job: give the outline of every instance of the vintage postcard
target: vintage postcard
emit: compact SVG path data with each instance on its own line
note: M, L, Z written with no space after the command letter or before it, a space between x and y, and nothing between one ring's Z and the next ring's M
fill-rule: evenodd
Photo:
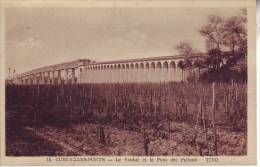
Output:
M256 164L256 1L246 0L146 1L32 1L7 1L0 1L1 31L1 134L1 165L252 165Z

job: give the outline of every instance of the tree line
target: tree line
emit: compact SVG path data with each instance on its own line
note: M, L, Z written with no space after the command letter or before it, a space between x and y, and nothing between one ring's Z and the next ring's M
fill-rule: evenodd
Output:
M180 53L187 56L185 60L179 62L177 66L183 70L187 68L194 67L199 68L199 72L202 69L207 69L202 73L200 75L200 79L210 81L228 81L232 80L236 81L245 82L247 81L247 10L242 8L239 15L226 18L216 15L210 15L206 24L202 26L198 32L205 38L205 44L207 52L207 56L202 59L198 59L191 63L189 56L200 52L196 49L194 49L191 42L185 41L181 42L175 47Z

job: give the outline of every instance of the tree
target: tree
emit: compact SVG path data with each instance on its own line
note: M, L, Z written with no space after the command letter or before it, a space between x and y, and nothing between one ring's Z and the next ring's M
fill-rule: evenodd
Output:
M219 49L212 49L208 52L209 58L209 65L210 65L212 66L214 71L216 71L220 68L220 64L223 62L221 56L221 50Z
M185 64L183 60L180 60L177 65L182 71L182 82L184 80L183 73L183 72L185 68Z
M192 67L192 63L190 59L185 59L184 62L184 67L187 68Z
M206 46L208 51L215 48L220 49L223 42L222 39L223 41L222 35L223 37L223 23L224 21L222 17L214 15L212 15L208 17L208 23L201 28L199 32L201 32L199 33L205 37L206 37Z
M199 77L200 75L201 68L203 68L204 67L203 62L204 61L200 59L196 59L194 62L194 67L197 67L199 70Z
M189 60L189 55L190 57L193 53L194 54L198 53L198 51L194 49L193 48L191 43L189 42L181 42L174 48L176 49L180 52L179 53L185 56L185 60L183 61L182 62L183 69L188 67L192 67L192 64L190 58Z
M233 54L234 55L240 56L243 57L246 55L247 45L247 35L246 24L246 20L244 17L240 16L235 16L226 20L225 24L223 26L223 31L224 29L223 36L223 43L227 46L229 47Z
M181 42L174 48L178 50L180 54L187 56L189 56L198 52L194 49L193 48L191 43L186 41L182 42Z
M208 17L208 23L201 28L199 32L205 37L206 45L208 52L209 57L205 59L205 64L209 68L213 67L213 70L220 70L220 64L223 58L227 56L227 68L234 66L236 66L238 62L242 60L242 61L246 63L247 49L247 33L246 24L247 22L246 9L241 9L241 14L237 16L229 17L231 18L224 19L220 16L212 15Z
M193 49L192 44L190 42L184 41L182 42L181 42L177 45L176 45L175 49L178 50L179 53L185 56L184 60L179 61L177 66L182 70L182 80L184 80L183 73L185 69L185 68L189 68L193 66L191 59L189 57L193 54L195 54L199 52L195 49Z
M241 8L241 14L237 16L231 17L227 19L224 26L225 44L228 45L232 53L229 57L227 61L228 68L232 69L233 72L242 74L247 72L247 10L243 8L242 10Z
M241 9L241 13L240 15L231 17L227 19L223 19L222 17L214 15L209 16L208 19L208 23L201 28L199 32L202 35L206 38L206 46L208 51L212 50L213 49L218 49L222 51L228 51L226 50L232 51L234 56L234 54L242 56L246 54L247 46L247 31L246 26L247 20L246 13L246 9Z

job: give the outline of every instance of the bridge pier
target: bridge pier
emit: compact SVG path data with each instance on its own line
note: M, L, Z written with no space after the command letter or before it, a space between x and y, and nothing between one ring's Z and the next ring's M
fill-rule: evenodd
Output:
M43 72L40 72L39 75L39 84L42 85L43 83Z
M31 74L30 79L30 84L33 85L33 79Z
M75 68L72 68L72 83L76 83L76 77L75 70L76 72Z
M36 73L38 74L35 74L35 78L36 82L37 85L41 83L40 82L41 77L40 73Z
M54 71L50 71L50 84L54 84Z
M50 84L50 73L51 72L47 71L45 73L45 82L46 84Z
M58 82L58 75L56 74L58 74L57 70L54 70L53 73L53 84L57 84Z
M61 70L58 70L58 84L61 84Z
M43 81L43 84L47 84L47 75L48 73L47 72L43 72L43 77L42 75L43 79L42 77Z
M65 84L69 83L68 82L68 69L65 69Z
M29 80L26 76L25 81L25 85L28 85L29 84Z

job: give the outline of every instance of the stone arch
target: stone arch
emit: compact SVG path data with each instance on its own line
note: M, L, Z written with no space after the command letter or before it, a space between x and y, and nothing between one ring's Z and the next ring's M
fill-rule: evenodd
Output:
M139 68L139 64L137 63L135 63L135 68Z
M169 66L167 61L166 60L163 64L164 69L165 68L168 68Z
M151 67L150 66L148 62L145 64L146 69L147 68Z
M144 63L140 63L140 68L144 68Z
M114 67L111 63L110 68L110 69L114 69L112 68Z
M175 61L171 61L170 64L170 68L176 68L176 66Z
M151 64L151 68L155 68L155 62L152 62Z
M157 63L157 68L161 68L162 66L161 62L159 60Z
M117 67L117 65L115 63L114 66L115 70Z
M122 68L125 69L125 64L122 64Z
M129 64L126 64L126 68L129 68Z
M132 62L130 65L130 68L134 68L134 64Z
M121 64L119 64L116 66L120 69L121 68Z

